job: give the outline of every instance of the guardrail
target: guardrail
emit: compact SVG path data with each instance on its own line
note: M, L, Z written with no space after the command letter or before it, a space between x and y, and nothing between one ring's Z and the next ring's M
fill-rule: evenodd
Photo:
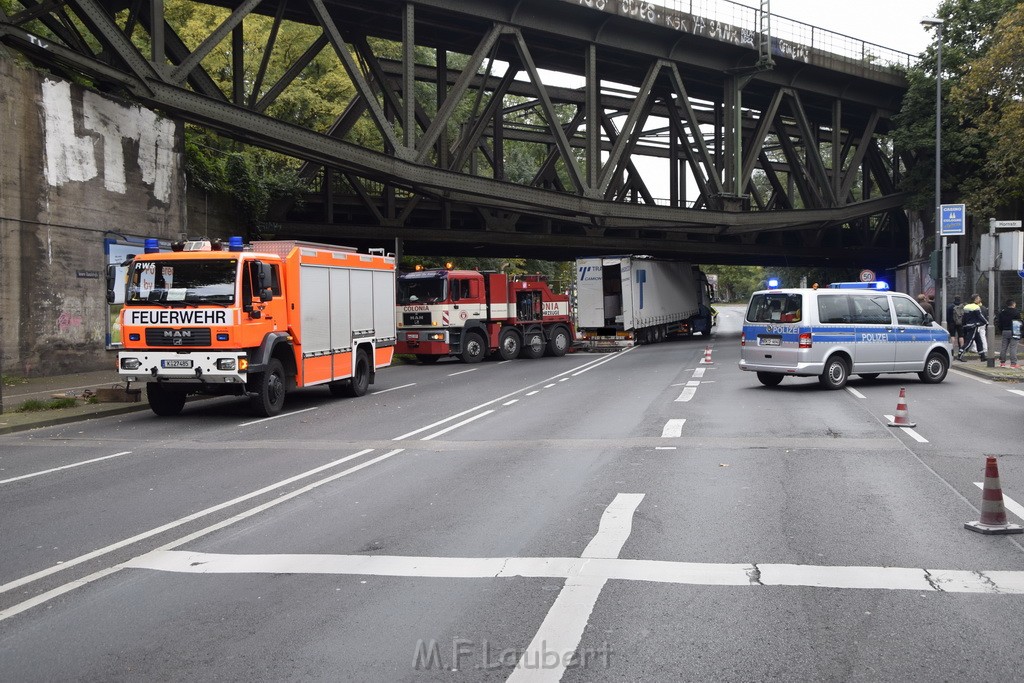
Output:
M762 10L726 0L565 0L577 4L655 24L671 27L681 31L756 48L756 37L760 31ZM895 66L909 69L917 60L917 56L771 13L770 18L773 55L805 61L810 50L826 53L858 62L868 68L887 70Z

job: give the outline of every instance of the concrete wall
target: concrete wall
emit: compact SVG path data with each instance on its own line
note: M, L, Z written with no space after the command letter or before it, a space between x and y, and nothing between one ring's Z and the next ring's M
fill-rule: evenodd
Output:
M0 316L0 370L7 375L35 376L114 367L114 353L105 350L108 322L104 275L104 239L123 237L154 237L172 239L187 231L182 126L147 109L92 92L0 59Z

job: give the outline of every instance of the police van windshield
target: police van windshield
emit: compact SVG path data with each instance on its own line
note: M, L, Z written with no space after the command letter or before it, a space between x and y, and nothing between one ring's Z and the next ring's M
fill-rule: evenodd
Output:
M795 293L770 292L754 294L747 309L746 321L754 323L783 322L799 322L802 318L802 295Z
M398 282L397 301L398 305L406 305L420 303L426 304L444 301L447 297L447 279L435 277L425 278L418 278L414 275L399 278Z
M168 262L144 261L135 262L130 269L126 302L130 304L157 304L170 306L193 304L232 304L235 300L238 260L188 260Z

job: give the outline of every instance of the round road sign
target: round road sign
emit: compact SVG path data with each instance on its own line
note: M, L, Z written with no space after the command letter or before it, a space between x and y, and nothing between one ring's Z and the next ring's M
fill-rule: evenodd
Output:
M860 272L859 277L860 282L871 282L875 280L875 273L871 270L865 269Z

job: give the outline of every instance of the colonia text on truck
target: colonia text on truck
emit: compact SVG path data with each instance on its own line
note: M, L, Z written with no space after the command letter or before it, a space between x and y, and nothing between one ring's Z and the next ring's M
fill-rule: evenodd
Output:
M335 395L362 396L373 382L376 370L390 365L395 348L395 258L378 249L364 255L351 248L291 241L258 241L246 246L240 237L232 237L227 245L203 239L174 243L171 252L160 252L158 240L147 239L145 253L135 256L128 266L124 305L120 314L123 348L118 355L118 373L129 381L144 382L151 410L162 416L179 414L189 394L248 396L255 413L269 417L281 411L288 390L323 384ZM114 268L108 270L108 301L114 301Z

